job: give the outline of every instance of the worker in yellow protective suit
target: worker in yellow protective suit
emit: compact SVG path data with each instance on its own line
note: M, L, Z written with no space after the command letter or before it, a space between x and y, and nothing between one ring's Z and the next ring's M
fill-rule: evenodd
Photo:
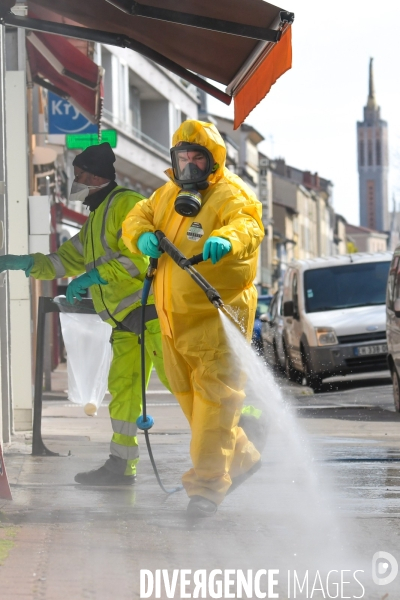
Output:
M166 255L161 255L154 231L159 230L187 257L203 252L204 262L199 264L198 271L220 292L224 304L235 310L250 342L258 295L253 284L256 274L258 248L265 234L261 219L261 204L243 181L225 167L226 151L224 141L214 125L194 120L184 121L174 135L171 152L172 168L167 172L171 180L156 191L151 197L136 204L123 223L122 240L133 253L142 253L159 259L154 284L155 301L161 326L165 370L172 390L186 415L192 429L191 454L193 466L183 477L183 484L189 497L188 514L201 517L214 514L228 491L260 467L260 455L238 424L245 394L243 390L245 378L234 357L225 334L218 310L210 303L202 290Z

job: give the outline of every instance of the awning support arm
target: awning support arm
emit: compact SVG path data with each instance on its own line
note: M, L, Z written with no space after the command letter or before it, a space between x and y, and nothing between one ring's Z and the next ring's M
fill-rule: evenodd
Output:
M131 15L179 24L202 29L210 30L232 35L276 43L280 40L282 33L282 26L277 30L218 19L181 12L171 10L142 4L134 0L105 0L122 11ZM280 12L281 24L285 23L292 23L294 18L294 14L283 11Z
M0 14L0 24L13 26L58 35L102 43L130 49L137 52L156 63L196 86L224 103L228 105L231 103L232 97L211 84L201 77L183 67L145 45L127 36L104 31L38 19L14 15L11 11L5 14Z

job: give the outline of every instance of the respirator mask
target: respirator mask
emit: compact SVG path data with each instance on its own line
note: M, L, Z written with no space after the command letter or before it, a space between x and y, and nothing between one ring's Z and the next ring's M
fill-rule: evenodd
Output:
M174 178L175 183L182 188L175 201L175 211L179 214L186 217L192 217L197 216L200 211L202 204L202 197L199 190L205 190L210 185L207 181L208 176L218 167L215 162L211 153L207 148L198 144L192 144L187 142L183 142L178 146L171 148L171 160Z
M73 182L71 188L69 196L69 200L75 201L79 201L83 202L87 197L91 189L99 189L107 186L110 183L108 182L99 186L88 186L84 184Z

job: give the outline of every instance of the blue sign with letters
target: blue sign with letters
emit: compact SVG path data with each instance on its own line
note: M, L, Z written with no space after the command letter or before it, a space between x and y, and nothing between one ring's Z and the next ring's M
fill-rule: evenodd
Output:
M48 119L49 133L54 134L94 133L98 133L98 126L92 123L69 102L66 100L49 91L48 94Z

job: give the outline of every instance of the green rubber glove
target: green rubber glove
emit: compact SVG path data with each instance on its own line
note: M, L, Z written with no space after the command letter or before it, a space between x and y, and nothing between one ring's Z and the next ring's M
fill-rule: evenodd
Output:
M8 270L23 270L28 278L30 273L30 272L34 265L34 258L29 255L4 255L0 257L0 272Z
M141 235L138 240L137 245L138 248L142 254L147 255L153 258L159 258L162 253L159 249L158 239L154 233L150 232L146 232Z
M212 264L216 264L219 260L231 250L231 243L227 239L219 237L210 237L206 242L203 249L203 259L206 260L210 257Z
M107 285L109 283L103 279L98 272L97 268L95 268L90 271L80 276L75 279L68 285L66 293L66 299L70 304L74 304L74 297L78 300L82 300L81 294L84 295L89 287L95 284Z

